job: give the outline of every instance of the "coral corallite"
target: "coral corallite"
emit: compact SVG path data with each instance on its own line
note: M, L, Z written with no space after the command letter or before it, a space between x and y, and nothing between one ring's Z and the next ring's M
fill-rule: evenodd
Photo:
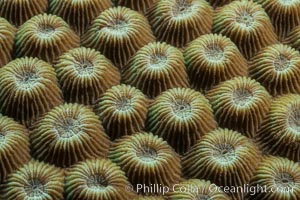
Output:
M286 157L296 162L300 162L300 95L294 94L289 94L282 96L278 97L273 101L269 112L264 121L260 130L258 131L256 139L266 153Z
M47 11L48 5L48 1L46 0L3 0L1 1L0 2L0 16L1 16L7 19L13 24L17 26L21 25L32 17L36 15L41 14Z
M212 89L207 93L207 97L211 104L214 111L215 116L220 126L226 128L232 129L237 131L251 138L254 136L261 124L269 109L271 102L271 97L264 87L254 80L246 77L236 77L236 78L223 82Z
M208 101L201 93L188 88L174 88L176 89L171 89L164 92L156 98L149 110L148 114L147 125L148 130L164 138L177 152L181 154L185 152L199 139L205 134L216 128L217 124L213 116L212 109Z
M63 19L57 16L49 14L41 14L31 18L31 19L25 22L19 29L16 35L15 45L16 45L15 51L15 55L18 57L27 56L36 57L46 61L52 64L57 58L59 56L65 52L80 45L80 41L79 37L75 33Z
M300 197L300 165L290 160L279 157L269 156L264 158L262 162L258 166L254 175L251 179L250 186L256 190L254 192L252 189L252 193L249 192L246 198L248 200L298 200ZM260 189L264 187L264 190Z
M215 190L215 188L213 188L213 184L209 181L196 179L190 179L182 181L178 184L174 185L174 190L166 194L169 200L193 200L197 199L204 200L230 200L231 198L221 191ZM186 189L189 188L191 189Z
M159 0L113 0L117 5L127 7L140 12L142 13L146 13L147 10L152 6L156 4Z
M154 98L162 92L168 89L179 87L188 87L188 78L185 67L184 60L182 53L176 48L164 43L155 42L157 43L150 43L140 49L130 61L122 76L123 82L134 86L141 90L149 97Z
M1 162L0 167L0 183L6 178L8 174L12 173L15 170L20 167L28 161L30 156L29 153L29 139L28 132L25 127L19 124L12 119L4 116L0 115L0 158Z
M28 163L19 169L15 172L9 175L8 179L5 182L2 187L2 198L6 200L31 200L35 199L40 200L62 200L64 191L64 174L63 170L48 164L32 160Z
M39 160L46 161L57 166L63 167L67 167L79 161L90 158L99 157L106 157L110 143L108 136L104 132L104 130L96 114L92 112L93 111L84 105L76 104L64 104L56 107L39 119L31 128L30 135L32 155Z
M139 132L143 130L145 126L145 122L147 114L149 101L143 93L139 90L133 87L126 85L121 85L115 86L108 90L95 104L95 112L100 118L106 131L111 138L115 139L124 135L130 135L134 133Z
M30 125L31 122L44 113L48 111L55 106L62 103L62 93L58 86L55 72L51 65L43 61L36 58L29 58L25 57L11 61L4 67L0 69L1 76L0 83L0 112L13 118L23 124Z
M78 163L70 167L66 172L66 200L116 200L133 199L135 194L125 189L130 185L127 179L124 172L114 163L107 159L89 159Z
M272 96L282 95L288 93L296 93L300 94L300 56L299 52L289 46L280 44L276 44L265 48L252 58L249 67L249 75L254 79L261 83L268 91Z
M49 12L59 16L63 18L75 31L77 34L82 35L88 27L92 21L93 20L102 12L106 9L111 8L112 4L111 0L83 0L85 1L79 0L74 1L72 0L50 0L49 11Z
M283 40L293 28L299 25L300 25L300 17L299 19L300 11L300 2L297 0L253 0L256 2L262 5L268 15L269 16L277 34L280 40Z
M55 66L55 70L57 74L58 79L62 89L65 100L73 103L92 104L109 88L120 83L120 74L118 69L106 58L97 51L96 50L82 47L80 48L76 48L69 51L60 56Z
M299 51L300 49L300 25L297 26L289 33L284 42L284 44L286 44L294 48Z
M113 143L109 152L109 158L114 162L121 167L121 168L126 174L130 181L134 187L138 184L143 184L147 186L150 186L154 184L170 187L181 180L181 171L180 158L178 154L169 146L167 142L157 136L155 136L151 133L140 132L130 136L124 136ZM141 190L140 193L147 193L147 191Z
M251 140L237 132L231 130L219 128L202 137L183 158L182 161L183 172L189 177L209 180L220 186L242 186L247 183L248 183L261 159L261 153L256 145ZM237 195L241 196L244 194L239 194Z
M213 15L212 7L204 0L161 0L156 3L147 13L147 17L155 35L159 41L167 42L167 43L177 47L181 48L185 46L191 41L195 39L201 35L210 33L211 31L213 19L212 15Z
M130 58L142 47L150 42L154 42L155 38L152 33L150 26L146 18L141 14L128 8L122 7L115 7L106 10L99 15L92 23L82 38L82 46L93 48L99 51L103 54L109 59L117 66L121 68L125 66Z
M239 49L246 59L249 59L257 53L261 49L269 45L277 43L277 37L274 31L274 28L270 21L268 16L260 5L252 1L244 0L239 1L235 1L218 9L216 12L214 19L213 32L221 34L228 37L237 45Z
M16 28L13 27L6 19L2 18L0 18L0 68L2 67L10 61L12 57L12 54L15 36Z
M237 76L247 76L247 68L248 68L246 59L242 55L239 51L235 44L228 38L221 35L213 34L207 34L200 37L190 43L184 51L184 57L186 65L191 84L195 89L204 91L209 89L213 86Z

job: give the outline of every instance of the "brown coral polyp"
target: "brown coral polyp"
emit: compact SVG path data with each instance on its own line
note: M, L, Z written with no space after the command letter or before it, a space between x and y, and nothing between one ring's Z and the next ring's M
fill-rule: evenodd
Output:
M111 138L115 139L124 135L130 135L143 130L145 126L145 122L147 115L149 101L145 95L139 90L133 87L126 85L121 85L115 86L107 90L102 96L95 104L95 112L100 118L106 131Z
M208 101L200 92L187 88L174 88L164 92L156 98L149 109L147 123L147 129L165 139L177 152L181 154L185 152L202 136L216 128L217 124L213 116L212 109Z
M127 67L124 71L122 78L124 83L137 87L139 89L152 99L162 92L169 89L179 87L188 87L189 85L183 56L181 52L176 48L170 45L163 43L155 42L157 43L150 43L140 49L130 61Z
M239 51L235 44L228 38L221 35L213 34L208 34L199 37L190 43L188 45L184 51L184 57L187 68L188 73L192 87L198 90L205 91L218 84L221 82L228 80L237 76L247 76L247 71L248 69L247 62Z
M164 186L169 187L181 180L181 171L180 158L170 146L163 139L153 135L152 133L141 132L130 136L123 136L122 138L115 140L110 149L109 154L109 158L114 162L121 167L121 168L126 174L129 179L129 181L133 184L134 188L139 184L144 184L150 187L152 184L156 184ZM152 193L145 190L137 191L140 193Z
M157 0L137 0L112 0L114 1L116 5L127 7L140 12L143 13L147 13L145 12L159 1Z
M15 36L16 30L6 19L2 18L0 18L0 68L4 66L6 64L12 59L12 55L14 43Z
M270 110L257 134L257 138L256 139L266 153L286 157L296 162L300 162L300 110L300 95L296 94L288 94L276 98L272 103Z
M80 41L79 37L75 33L63 19L57 16L49 14L39 14L41 15L34 16L20 27L16 35L15 50L15 56L18 57L27 56L36 57L51 63L55 62L58 57L65 52L80 45Z
M67 102L86 104L90 105L95 103L96 100L108 89L115 85L119 84L121 79L119 71L112 63L99 52L93 49L81 47L70 50L59 57L58 61L54 67L57 74L58 79L62 89L64 97Z
M246 77L237 77L230 80L223 82L212 89L207 93L207 97L211 104L214 111L215 116L220 126L226 128L232 129L242 133L249 137L253 137L262 123L264 118L268 112L271 102L271 97L264 87L254 80Z
M186 46L188 42L192 41L201 35L206 34L211 32L212 24L212 18L213 12L211 7L206 1L202 0L161 0L156 3L146 14L152 27L154 34L159 41L165 42L179 48Z
M122 7L113 7L102 12L92 23L82 38L82 46L93 48L101 52L117 66L121 68L125 66L129 60L139 49L145 45L150 42L154 42L155 38L152 33L150 26L146 18L141 14L128 8Z
M0 16L5 18L13 24L17 26L21 25L32 17L36 15L41 14L47 11L48 5L48 1L46 0L3 0L5 1L0 1Z
M268 91L271 95L275 96L290 93L296 93L300 94L300 56L299 52L292 48L286 45L280 44L272 45L260 51L257 55L252 58L249 67L249 75L254 79L261 83Z
M92 110L85 106L80 104L63 104L56 107L39 119L32 127L30 133L31 146L32 154L36 159L49 162L50 163L60 167L68 167L73 164L86 159L97 157L106 157L110 143L108 136L106 135L97 115L91 111Z
M30 58L26 57L11 61L4 67L0 69L1 73L0 86L0 112L13 118L23 124L29 125L33 121L44 113L48 111L55 106L62 103L62 94L57 82L55 71L51 65L36 58Z
M100 13L109 8L113 5L112 4L111 0L89 0L81 1L59 0L50 0L49 11L51 13L59 16L63 18L75 31L77 33L81 35L83 34L90 24Z
M217 10L214 19L213 32L221 34L230 38L237 46L246 59L249 59L253 56L260 50L265 47L269 45L277 43L277 37L274 31L274 28L268 16L262 7L258 4L252 1L244 0L239 1L235 1L218 9Z

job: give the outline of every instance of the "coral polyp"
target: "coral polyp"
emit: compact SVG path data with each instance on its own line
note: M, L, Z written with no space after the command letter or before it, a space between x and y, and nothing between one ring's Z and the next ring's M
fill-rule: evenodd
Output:
M48 7L48 0L3 0L5 1L0 1L0 16L5 18L13 24L17 26L21 25L32 17L36 15L41 14L46 12Z
M122 79L124 83L126 83L136 87L146 94L148 97L154 98L162 92L169 89L179 87L188 87L188 78L185 67L184 60L182 53L176 48L169 45L165 43L158 43L150 43L140 49L130 61L127 68L124 71Z
M92 112L92 110L85 106L78 104L63 104L54 108L38 120L31 128L30 135L32 155L39 160L46 161L60 167L68 167L77 162L87 159L97 157L106 157L110 143L108 136L106 135L102 126L96 114Z
M0 69L1 74L0 85L0 112L13 118L23 124L30 125L30 123L55 106L62 103L62 94L57 82L55 71L51 65L43 61L36 58L30 58L26 57L11 61L4 67Z
M55 62L58 57L65 52L80 45L80 41L79 37L75 33L63 19L57 16L49 14L41 14L31 18L22 25L18 30L16 35L15 44L16 42L15 53L16 57L28 56L35 57L39 58L50 63Z
M130 185L123 171L118 166L107 159L89 159L82 162L77 163L66 170L66 200L117 200L132 199L135 195L125 189Z
M255 134L260 126L269 109L271 102L271 97L264 87L254 80L244 77L236 77L236 78L226 81L218 85L209 91L208 90L207 97L211 104L214 111L215 116L220 126L226 128L232 129L242 133L247 136L252 138Z
M65 0L50 0L49 11L51 13L61 17L75 30L75 32L81 35L83 34L90 24L100 13L109 8L113 5L112 4L111 0L100 0L102 1L96 0L75 1Z
M158 2L158 0L112 0L114 1L116 5L127 7L140 12L142 13L146 13L147 10Z
M13 48L16 30L6 19L2 18L0 18L0 68L2 67L10 61L12 57Z
M106 10L99 15L92 23L82 38L82 46L93 48L101 52L117 66L121 68L125 66L130 58L143 46L150 42L154 42L155 38L152 33L150 26L146 18L141 14L128 8L122 7L115 7Z
M219 128L202 137L190 150L183 158L182 161L183 172L189 177L209 180L218 185L223 186L241 186L249 182L255 170L261 159L261 153L256 145L251 140L237 132L231 130ZM238 194L238 196L243 196L243 194Z
M294 200L298 200L300 195L300 166L299 164L284 158L271 156L267 156L269 157L264 158L257 168L255 172L253 177L251 178L250 187L254 187L255 191L253 191L247 195L246 199L251 200L257 200L261 199L268 200L272 200L279 199L277 200L285 199ZM263 192L265 191L273 191L271 192ZM265 190L261 190L262 187Z
M115 86L107 90L102 96L95 104L95 113L99 116L108 135L113 139L120 137L124 135L130 135L134 133L139 132L143 130L145 126L145 122L147 114L149 101L143 93L139 90L133 87L126 85L121 85Z
M141 132L130 136L123 136L122 138L115 140L110 149L109 154L109 158L114 162L121 167L121 168L126 174L130 181L135 188L138 184L144 184L151 187L151 184L156 184L169 187L181 180L181 171L180 158L170 146L161 138L150 133ZM139 191L142 193L147 193L147 191Z
M22 200L26 199L53 200L59 200L63 199L64 187L64 172L60 169L48 164L32 160L27 164L20 168L15 172L9 175L9 176L2 186L1 191L3 199L8 200Z
M299 25L300 25L300 17L299 19L300 11L300 2L296 0L253 0L256 2L262 5L266 12L270 18L273 25L275 29L275 31L278 36L280 40L284 40L284 39L293 28Z
M239 51L235 44L228 38L221 35L213 34L208 34L199 37L190 43L189 44L184 51L184 56L188 74L189 76L192 87L196 89L201 91L205 91L209 89L213 86L237 76L247 76L247 62Z
M217 190L211 186L213 186L213 185L210 181L195 179L190 179L182 181L178 184L174 185L174 190L166 194L167 198L171 200L191 200L200 199L223 200L229 200L231 199L228 195L221 191ZM187 188L191 188L192 189L187 189Z
M252 58L249 67L249 75L254 79L261 83L268 91L271 95L275 96L290 93L296 93L300 94L300 56L299 52L289 46L280 44L276 44L265 48Z
M0 171L0 182L4 181L7 176L15 170L20 167L28 161L30 156L29 153L29 138L27 129L23 126L14 121L13 119L0 115L0 156L1 160Z
M221 34L230 38L237 46L246 59L249 59L253 56L260 50L265 47L269 45L277 43L277 37L274 31L274 28L268 16L262 7L258 4L252 1L244 0L239 1L235 1L218 9L217 10L214 19L213 32Z
M276 98L272 103L270 110L260 129L257 134L257 138L256 139L266 153L286 157L296 162L300 162L300 95L294 94L288 94Z
M286 44L294 48L299 51L300 49L300 25L297 26L289 33L285 39L284 44Z
M147 123L148 130L164 138L177 152L181 154L185 152L202 136L216 128L217 124L213 116L212 109L208 101L200 92L187 88L174 88L176 89L171 89L164 92L156 98L149 109Z
M92 104L109 88L120 83L120 74L118 69L106 58L99 52L92 49L82 47L80 48L76 48L69 51L60 56L55 66L55 70L64 95L64 99L69 102L75 103L88 104Z
M213 17L212 18L213 13L212 8L206 1L202 0L161 0L156 3L152 8L150 8L146 15L152 28L155 35L159 41L165 42L179 48L186 46L188 42L192 41L201 35L206 34L211 32Z

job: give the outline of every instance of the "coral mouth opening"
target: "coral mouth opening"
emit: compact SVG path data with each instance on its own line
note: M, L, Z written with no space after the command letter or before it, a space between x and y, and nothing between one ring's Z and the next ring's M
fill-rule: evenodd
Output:
M192 5L190 0L177 0L177 4L173 7L173 13L175 17L183 17L190 14L192 10L191 7Z
M162 68L166 65L168 57L167 59L167 56L161 53L157 53L159 54L155 54L150 56L149 65L152 68L157 69Z
M251 27L253 24L254 20L252 15L244 11L245 12L240 13L238 17L236 19L237 23L238 23L243 26L246 27Z
M51 26L46 24L43 24L39 26L39 33L41 37L48 37L52 35L55 31L55 28Z
M151 162L155 160L157 156L157 151L154 149L150 147L146 147L148 146L140 148L138 152L137 151L137 155L142 161L147 162Z
M222 163L227 163L232 161L236 157L235 152L235 150L232 145L228 144L218 144L216 148L213 152L213 156L217 158L217 160L221 162Z
M82 61L78 61L78 62L75 66L77 70L77 72L81 75L90 75L93 71L93 65L90 61L86 60L80 60Z
M279 0L279 3L285 6L291 6L297 3L299 1L297 0Z
M191 116L192 110L190 103L186 101L181 99L177 99L172 105L173 112L179 117L183 118Z
M276 177L275 178L275 182L278 187L283 188L292 187L294 185L294 181L293 177L288 173L285 172L281 173Z
M248 103L251 102L252 98L253 97L252 92L247 89L243 88L244 89L238 89L234 91L233 96L233 100L236 105L240 106L244 106Z
M296 109L290 112L290 115L288 119L289 125L290 127L298 133L300 134L300 108Z
M207 59L208 60L212 62L222 61L224 57L224 53L222 48L218 45L214 44L210 44L210 46L209 44L205 50L205 56Z
M121 32L125 32L128 26L127 22L121 17L118 19L119 18L113 19L111 20L107 27L112 31L116 33Z
M78 120L71 118L66 118L63 122L56 127L57 130L61 138L70 138L78 134L81 130L80 125L78 121Z
M279 71L283 71L289 68L290 66L290 61L287 57L283 55L279 55L274 61L274 66L275 70L281 72Z
M37 82L38 77L36 73L34 72L23 72L23 74L21 74L17 75L17 79L19 83L19 86L24 89L30 89L34 84L35 83Z
M25 185L24 189L28 197L39 197L43 196L43 194L45 190L45 188L41 181L40 181L37 179L32 179L27 182L30 182L26 185Z
M127 111L131 109L132 107L132 103L131 99L130 99L126 97L122 97L119 101L116 102L116 109L120 111Z
M196 198L196 200L210 200L210 196L201 194L202 195L198 195Z
M87 186L92 189L103 190L108 186L108 183L104 176L99 174L93 174L95 175L92 175L88 178L87 182Z

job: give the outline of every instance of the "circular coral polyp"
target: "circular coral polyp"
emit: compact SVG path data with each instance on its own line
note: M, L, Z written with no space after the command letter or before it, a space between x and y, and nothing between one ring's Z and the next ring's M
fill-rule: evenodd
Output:
M155 38L152 33L150 26L148 23L146 18L141 14L128 8L122 7L115 7L106 10L99 15L92 23L82 38L82 46L93 48L101 52L117 66L121 68L125 66L130 58L142 47L150 42L154 42Z
M33 156L39 160L46 161L60 167L68 167L73 164L89 158L100 157L106 157L110 143L108 136L106 135L97 115L94 113L88 107L78 104L63 104L56 107L38 120L32 127L30 132L31 146Z
M124 71L122 79L124 83L137 87L139 89L149 97L154 98L162 92L169 89L179 87L188 87L189 85L183 56L181 52L176 48L164 43L155 42L157 43L151 43L141 48L130 61L127 68Z
M245 199L254 200L258 199L273 200L277 199L279 200L283 199L298 200L300 195L300 165L290 160L284 158L271 156L266 156L268 157L264 158L257 168L253 176L249 185L255 189L252 193L248 193ZM262 186L265 190L261 190ZM273 191L271 192L263 192L265 191Z
M144 132L140 132L130 136L123 136L122 138L115 140L110 149L109 154L109 158L114 162L121 167L121 168L126 174L130 181L135 188L138 184L143 184L147 186L151 186L154 184L169 187L181 180L181 171L180 158L170 146L163 139L153 135L153 134ZM136 192L143 193L149 193L146 191L142 190Z
M113 5L112 4L111 0L74 0L76 1L68 0L50 0L49 11L51 13L61 17L75 30L75 32L81 35L83 34L91 23L100 13L109 8Z
M59 200L63 199L64 187L64 171L51 165L50 165L32 160L30 162L23 166L13 173L11 173L1 188L2 192L2 198L6 200L21 200L25 199L54 200Z
M212 109L208 101L201 93L188 88L174 88L176 89L171 89L164 92L154 100L153 104L149 109L147 123L148 130L164 138L177 152L181 154L185 152L202 136L216 128L217 124L213 116Z
M66 101L74 103L78 103L91 105L108 89L115 85L120 84L120 74L118 69L106 58L99 52L95 50L87 48L81 47L80 48L76 48L69 51L60 56L55 66L54 67Z
M187 69L191 84L195 89L205 91L218 84L221 82L225 81L237 76L247 76L247 71L248 69L247 62L239 51L235 44L228 38L221 35L213 34L207 34L200 37L190 43L187 47L184 52L184 57Z
M46 0L3 0L5 1L0 1L0 16L5 18L13 24L17 26L21 25L32 17L36 15L41 14L46 12L48 7L48 1Z
M300 56L299 52L289 46L280 44L276 44L268 47L264 49L251 59L249 66L249 75L254 79L261 83L268 91L271 95L275 96L290 93L296 93L300 94Z
M300 49L300 25L297 26L289 33L285 39L284 44L286 44L294 48L299 51Z
M219 128L202 137L190 150L182 159L182 163L183 171L187 177L210 180L215 184L221 186L242 186L248 183L261 159L261 153L256 145L251 140L237 132L231 130ZM234 196L241 196L244 194L231 194Z
M215 189L210 181L205 180L193 179L189 179L181 182L175 185L174 186L174 190L167 193L166 195L168 199L175 200L180 200L184 199L185 200L193 200L197 199L204 200L230 200L231 198L224 193L224 192L216 190Z
M215 116L220 126L226 128L232 129L242 133L247 136L252 138L255 134L260 126L269 109L271 102L271 97L264 87L254 80L244 77L236 77L236 78L223 82L212 89L207 93L207 97L211 104L214 111Z
M208 1L214 8L219 7L221 7L232 2L234 0L208 0Z
M159 41L166 42L176 47L183 48L186 44L195 39L201 35L211 33L212 24L213 20L212 19L213 12L211 7L206 1L202 0L161 0L156 3L146 14L152 27L154 34Z
M294 94L288 94L276 98L272 103L270 110L257 134L257 138L256 139L261 146L264 151L270 154L286 157L296 162L300 162L300 99L300 95Z
M57 16L49 14L41 14L31 18L22 25L17 32L15 41L16 45L15 52L15 56L18 57L27 56L36 57L46 61L50 63L54 63L58 57L65 52L76 47L79 47L80 43L80 39L75 33L63 19Z
M217 10L214 19L213 32L221 34L230 38L237 46L246 59L249 59L253 56L260 50L265 47L269 45L277 43L277 37L274 31L274 28L268 16L262 7L258 4L252 1L244 0L239 1L235 1L218 9Z
M13 119L0 115L0 156L1 160L0 171L0 182L4 181L7 176L15 170L20 167L28 161L30 156L29 153L29 138L27 129L23 126L13 120Z
M300 17L299 19L300 11L300 2L297 0L253 0L256 2L262 5L266 12L270 18L273 25L275 29L275 31L281 41L286 37L293 28L299 25L300 25Z
M0 68L4 66L6 64L12 59L12 55L14 42L16 29L5 19L4 18L0 18Z
M149 100L146 97L141 91L133 87L126 85L121 85L115 86L108 90L104 94L95 104L95 112L100 118L106 131L111 138L115 139L124 135L130 135L143 130L145 126L145 121L147 116Z
M140 12L143 13L147 13L145 12L159 1L157 0L112 0L114 1L116 5L127 7Z
M29 125L40 116L55 106L62 103L62 94L58 85L55 72L51 65L36 58L29 58L25 57L11 61L5 67L1 68L0 90L0 112L13 118L23 124Z
M123 171L118 166L107 159L101 159L89 159L78 163L72 166L66 170L66 200L117 200L132 199L135 195L126 189L130 185Z

